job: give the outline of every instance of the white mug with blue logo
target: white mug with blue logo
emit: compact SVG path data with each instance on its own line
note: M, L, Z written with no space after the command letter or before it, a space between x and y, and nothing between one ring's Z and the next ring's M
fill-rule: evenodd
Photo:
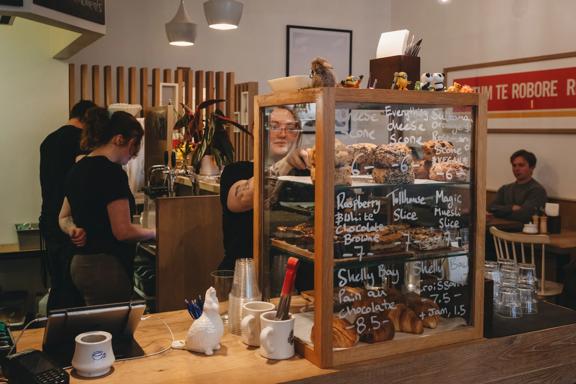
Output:
M93 332L88 332L77 335L75 339L76 345L72 365L78 375L85 377L97 377L107 374L115 361L115 358L112 347L112 334L102 331L95 331Z

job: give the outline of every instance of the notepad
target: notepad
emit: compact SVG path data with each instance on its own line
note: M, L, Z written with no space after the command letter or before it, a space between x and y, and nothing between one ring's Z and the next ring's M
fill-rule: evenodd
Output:
M376 58L380 58L399 55L403 54L406 48L408 41L409 34L409 30L404 29L395 31L385 32L381 34L376 53Z

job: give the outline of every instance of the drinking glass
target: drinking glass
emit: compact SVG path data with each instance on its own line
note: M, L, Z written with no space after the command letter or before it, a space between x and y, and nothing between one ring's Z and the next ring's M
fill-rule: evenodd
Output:
M519 289L515 288L501 287L499 291L499 304L497 307L497 313L503 317L514 318L519 318L523 316L522 306L520 300L520 296Z
M518 264L518 284L528 285L534 287L536 286L536 280L537 282L536 274L535 265L531 264Z
M231 290L233 282L234 274L234 270L218 270L211 272L214 287L216 290L217 297L219 302L219 312L222 319L224 323L227 323L229 318L228 315L228 302L229 294Z
M535 287L530 285L519 285L518 289L520 301L523 313L527 315L536 314L538 313L538 302L536 294Z

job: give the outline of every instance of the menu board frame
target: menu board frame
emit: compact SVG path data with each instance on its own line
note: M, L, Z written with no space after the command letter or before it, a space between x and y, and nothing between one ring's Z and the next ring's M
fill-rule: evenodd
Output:
M330 367L455 343L479 339L483 333L483 279L482 268L484 260L485 202L486 97L478 94L454 94L439 92L380 90L363 90L336 88L316 88L290 92L284 92L258 96L255 101L255 146L256 152L254 168L255 183L254 204L254 256L258 265L259 279L261 286L267 273L267 256L265 242L271 242L264 235L264 184L265 180L264 149L267 145L264 127L264 108L273 106L292 104L312 103L316 104L316 130L315 155L316 161L314 197L315 201L314 214L314 327L314 346L304 343L297 343L297 351L319 367ZM334 186L335 110L338 103L364 103L436 106L474 106L474 128L470 162L472 185L476 187L473 193L470 238L474 237L471 262L469 266L471 307L470 325L439 334L388 343L378 343L340 350L333 350L332 331L334 280L333 271L335 266L333 237L335 200L326 196L334 196Z
M105 25L105 0L90 0L86 1L72 0L33 0L34 4L41 6L76 17L82 19L99 24Z

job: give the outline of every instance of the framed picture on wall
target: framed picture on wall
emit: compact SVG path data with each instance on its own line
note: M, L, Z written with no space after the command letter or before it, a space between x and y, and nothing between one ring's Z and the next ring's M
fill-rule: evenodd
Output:
M323 57L333 66L337 81L341 80L352 73L352 31L350 30L319 28L314 27L287 25L287 32L286 76L309 74L311 62L317 57Z
M82 19L100 24L105 25L105 0L33 0L34 4L38 5Z
M448 84L455 81L461 84L468 84L477 90L488 94L488 133L559 134L576 133L576 51L566 53L477 64L446 68L444 70Z

